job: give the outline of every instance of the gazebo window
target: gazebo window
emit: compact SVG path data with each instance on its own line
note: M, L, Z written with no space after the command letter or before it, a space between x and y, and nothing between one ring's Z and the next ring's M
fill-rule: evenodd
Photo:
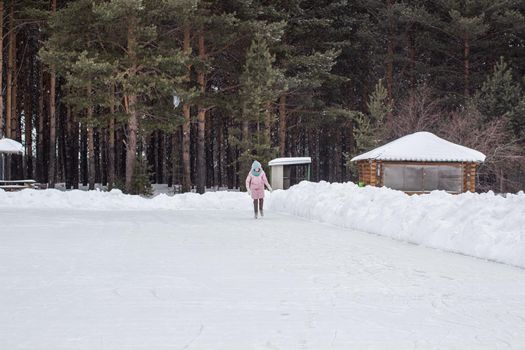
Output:
M457 193L462 192L463 172L461 166L445 165L420 165L398 164L383 164L384 186L394 189L401 190L408 192L423 192L435 190L443 190L448 192Z

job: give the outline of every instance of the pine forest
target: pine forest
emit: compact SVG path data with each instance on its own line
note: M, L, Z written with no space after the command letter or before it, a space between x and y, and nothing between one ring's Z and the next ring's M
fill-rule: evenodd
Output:
M354 0L285 0L264 1L258 0L0 0L0 135L22 142L26 154L7 156L6 178L31 178L52 188L63 182L67 188L101 185L143 195L151 191L151 184L167 184L176 192L203 192L208 188L241 188L252 161L256 159L265 165L274 157L312 157L312 181L356 181L357 169L349 160L356 155L404 135L423 130L483 152L488 157L478 171L479 191L516 192L525 189L525 2L521 0Z

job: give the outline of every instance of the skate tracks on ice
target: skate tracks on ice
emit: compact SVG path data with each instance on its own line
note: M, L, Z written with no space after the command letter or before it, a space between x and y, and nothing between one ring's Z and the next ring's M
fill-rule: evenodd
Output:
M0 349L335 349L368 348L404 349L415 348L525 348L525 270L514 267L404 243L382 237L315 223L271 212L264 219L254 220L250 211L112 211L7 209L0 214Z

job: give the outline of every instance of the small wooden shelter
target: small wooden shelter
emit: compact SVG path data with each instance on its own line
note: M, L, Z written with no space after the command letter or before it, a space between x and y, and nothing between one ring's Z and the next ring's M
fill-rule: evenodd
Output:
M424 193L436 190L442 190L451 193L474 192L476 184L476 172L478 167L485 159L485 155L477 151L448 141L428 132L417 132L405 136L358 156L350 160L357 163L359 174L359 182L373 186L382 186L403 191L410 194L415 193Z
M310 171L311 157L288 157L286 158L279 158L271 160L269 163L271 170L271 185L273 189L286 189L304 180L310 180Z
M23 154L24 150L22 144L14 140L7 138L2 138L0 141L0 180L5 180L5 156L15 154Z

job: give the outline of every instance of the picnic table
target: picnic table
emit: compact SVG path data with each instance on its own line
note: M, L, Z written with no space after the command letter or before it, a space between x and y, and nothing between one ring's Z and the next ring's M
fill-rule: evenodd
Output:
M2 189L6 191L15 191L24 189L29 188L34 188L37 181L29 179L25 179L23 180L0 180L0 189Z

